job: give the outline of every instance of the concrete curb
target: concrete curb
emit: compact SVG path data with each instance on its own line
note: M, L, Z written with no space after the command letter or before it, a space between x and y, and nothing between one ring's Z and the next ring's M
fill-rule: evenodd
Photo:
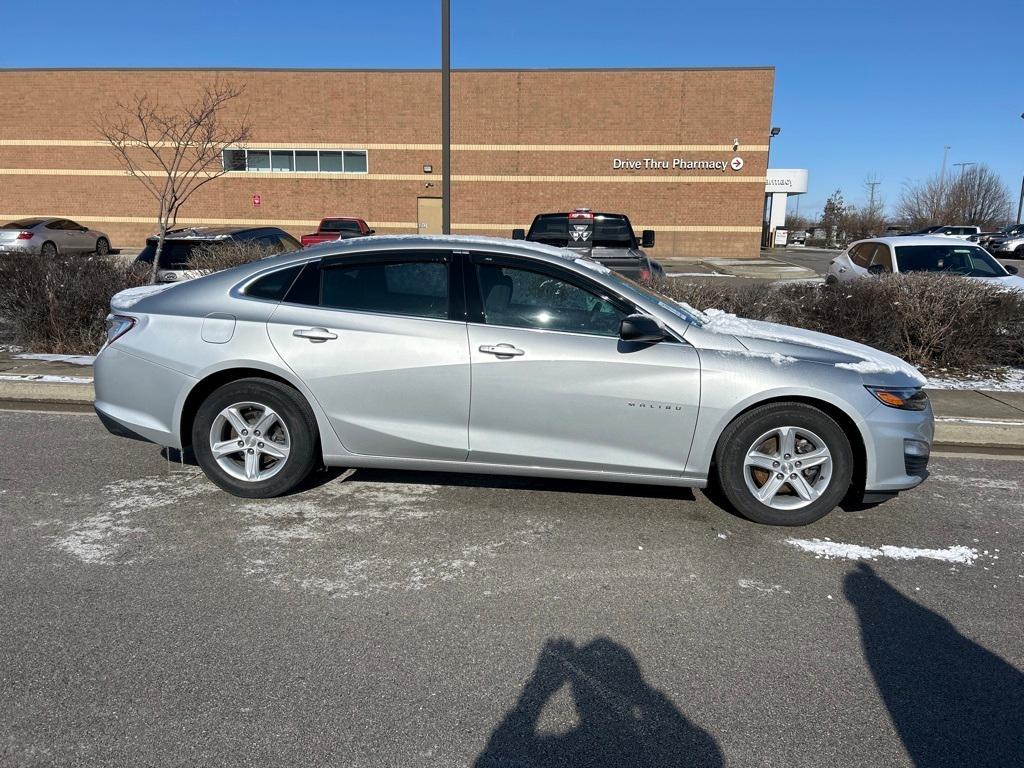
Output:
M935 452L973 452L1003 455L1024 455L1024 419L1009 419L978 417L970 416L936 416ZM0 410L36 410L62 412L92 412L95 394L93 384L34 381L29 379L22 381L0 380Z

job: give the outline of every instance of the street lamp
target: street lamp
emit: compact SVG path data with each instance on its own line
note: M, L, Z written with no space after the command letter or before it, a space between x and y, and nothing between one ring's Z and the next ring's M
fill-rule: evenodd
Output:
M765 191L765 203L763 207L763 218L764 216L761 248L767 248L771 246L771 234L770 230L771 210L769 206L769 200L768 193ZM770 129L766 159L766 178L770 165L771 140L776 137L781 133L781 128L773 125Z
M1024 210L1024 176L1022 176L1021 190L1019 200L1017 217L1016 222L1018 224L1022 223L1022 210ZM1024 120L1024 112L1022 112L1020 116Z

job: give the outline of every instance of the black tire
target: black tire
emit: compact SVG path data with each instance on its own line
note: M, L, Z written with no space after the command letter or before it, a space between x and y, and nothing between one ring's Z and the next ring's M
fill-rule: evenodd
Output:
M97 256L107 256L110 252L110 243L106 238L102 237L97 238L95 252Z
M58 250L56 245L50 241L45 241L41 247L41 256L45 258L54 258L58 256Z
M1015 249L1014 254L1015 259L1024 259L1024 245L1020 245Z
M829 274L825 278L825 284L830 286L838 284L838 278L834 275Z
M221 488L234 495L247 498L269 498L287 493L305 480L318 463L319 442L316 421L312 411L302 395L292 388L277 381L259 378L245 378L223 385L208 396L199 407L192 428L192 447L197 461L209 479ZM275 411L287 428L290 442L290 449L282 467L273 476L263 480L248 480L236 478L222 467L214 456L210 445L211 431L218 416L223 410L237 403L259 403Z
M738 513L751 520L762 524L786 526L806 525L819 519L836 507L848 493L853 476L854 458L849 438L837 422L819 409L802 403L771 403L753 409L737 417L724 431L716 448L715 455L719 485L727 500ZM778 509L762 502L755 497L747 482L746 458L755 441L772 429L789 426L812 433L823 441L831 455L831 475L818 497L805 506L794 509ZM796 499L791 486L785 484L781 495ZM751 470L753 482L758 486L758 470ZM765 471L768 478L772 472Z

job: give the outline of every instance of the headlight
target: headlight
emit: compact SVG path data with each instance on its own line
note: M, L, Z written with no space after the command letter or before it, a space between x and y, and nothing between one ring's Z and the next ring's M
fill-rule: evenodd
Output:
M920 388L913 387L903 388L877 387L867 386L865 388L880 402L886 406L903 410L916 411L924 411L928 406L929 400L927 394Z
M119 315L109 315L106 320L106 343L110 344L132 329L136 323L136 319L132 317Z

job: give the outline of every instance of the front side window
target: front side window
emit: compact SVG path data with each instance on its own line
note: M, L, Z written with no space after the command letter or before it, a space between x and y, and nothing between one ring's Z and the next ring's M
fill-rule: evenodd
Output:
M433 260L327 266L321 268L320 306L328 308L437 319L446 319L448 315L448 263Z
M618 337L621 320L628 314L607 299L574 284L550 275L522 268L482 263L475 266L485 324Z
M892 272L893 268L891 255L889 247L884 244L878 244L875 249L870 262L870 266L881 266L887 272Z

